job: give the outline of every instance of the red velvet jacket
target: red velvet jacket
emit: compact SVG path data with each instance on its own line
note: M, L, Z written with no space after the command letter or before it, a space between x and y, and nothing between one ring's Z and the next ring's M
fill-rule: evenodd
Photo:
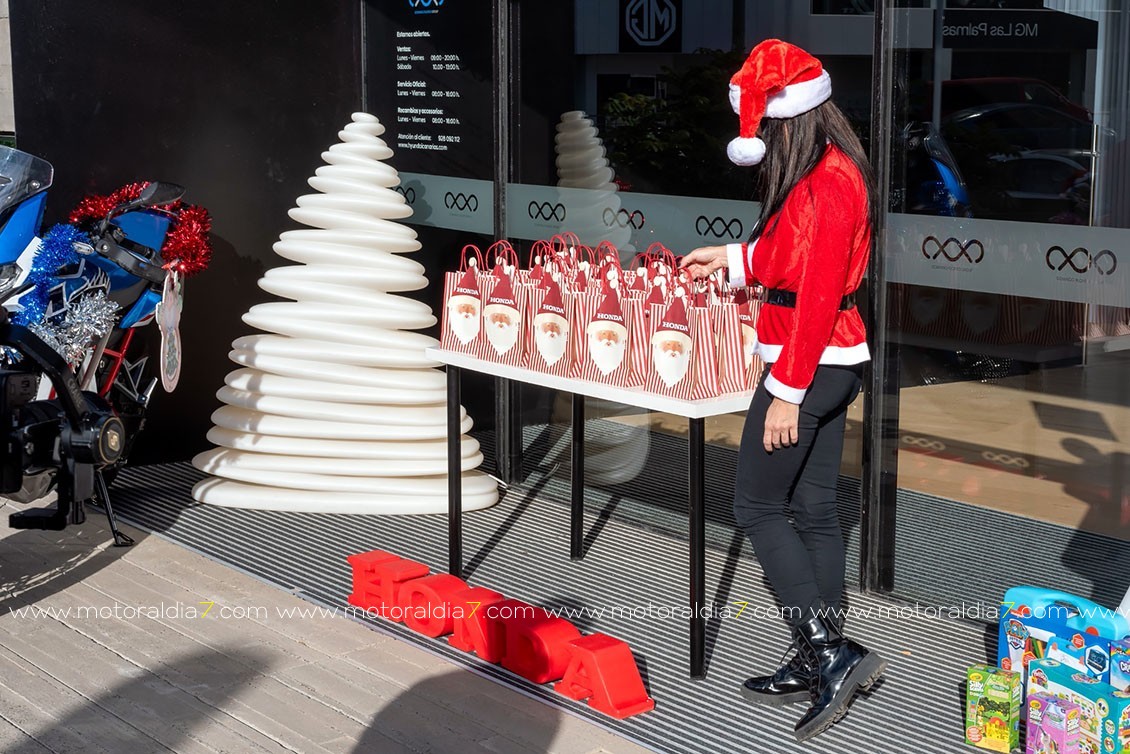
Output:
M870 255L870 232L865 184L857 168L839 148L830 145L820 162L789 194L781 210L766 222L766 231L750 244L728 244L730 285L741 287L755 281L768 288L796 291L796 308L763 304L757 323L757 351L772 368L766 379L766 389L773 395L793 403L801 403L811 383L818 364L857 364L870 359L865 328L857 308L839 311L842 297L860 287Z

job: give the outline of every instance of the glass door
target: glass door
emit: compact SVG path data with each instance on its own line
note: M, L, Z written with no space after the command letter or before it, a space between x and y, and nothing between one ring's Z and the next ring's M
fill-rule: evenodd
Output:
M1126 449L1130 434L1130 198L1128 177L1130 12L1107 0L957 2L894 2L886 8L890 150L886 178L890 206L882 247L887 307L882 336L892 358L888 394L897 399L897 433L890 437L886 463L896 460L893 592L908 599L991 611L1008 586L1030 583L1063 589L1117 607L1130 578L1130 495Z

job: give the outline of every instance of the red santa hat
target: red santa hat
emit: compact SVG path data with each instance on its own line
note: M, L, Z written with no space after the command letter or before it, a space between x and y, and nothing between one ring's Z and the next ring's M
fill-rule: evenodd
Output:
M537 317L543 320L549 318L556 322L563 331L568 329L566 314L560 288L551 276L546 275L543 280L546 290L546 294L537 312Z
M601 302L597 311L586 329L590 335L603 330L612 330L616 332L620 340L625 340L627 336L627 330L621 308L617 291L606 282L603 287L603 293Z
M813 109L829 99L831 95L830 78L818 59L796 46L776 39L768 39L755 46L740 70L730 79L729 92L731 105L740 118L739 137L728 143L727 154L733 163L746 166L758 164L765 156L766 144L756 136L762 118L791 118Z
M514 317L518 306L515 300L509 277L503 275L488 297L483 312L484 317L489 317L496 312L505 314L509 317Z
M685 301L685 296L676 296L662 318L651 340L653 346L668 341L678 341L682 346L684 351L688 350L691 344L690 330Z
M474 267L469 265L466 271L457 283L448 302L449 307L464 304L479 305L481 296Z

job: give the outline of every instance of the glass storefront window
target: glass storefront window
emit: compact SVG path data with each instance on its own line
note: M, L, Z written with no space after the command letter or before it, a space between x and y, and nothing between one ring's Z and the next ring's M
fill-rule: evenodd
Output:
M888 283L888 344L898 355L898 496L895 587L902 596L998 599L1003 586L1033 581L1117 603L1127 584L1110 582L1095 569L1098 562L1125 563L1130 556L1130 491L1126 487L1126 443L1130 438L1130 396L1124 388L1130 353L1130 279L1119 258L1130 240L1125 147L1130 121L1126 35L1130 14L1115 2L1062 0L1042 3L945 3L945 7L892 9L889 209L884 250ZM986 569L971 579L924 566L920 552L925 531L951 535L932 542L944 562L962 562L982 551Z

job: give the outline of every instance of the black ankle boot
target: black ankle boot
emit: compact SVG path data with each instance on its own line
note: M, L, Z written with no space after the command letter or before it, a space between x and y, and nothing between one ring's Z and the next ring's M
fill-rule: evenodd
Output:
M792 632L793 640L778 663L780 667L772 675L752 677L744 682L741 692L745 698L754 703L775 706L807 701L811 700L811 685L812 669L807 665L799 651L786 663L785 658L797 648L800 640L797 630L793 627ZM837 628L842 631L843 623L842 615L838 611L832 613L831 619Z
M802 660L813 669L811 680L812 706L794 727L797 741L803 741L824 731L844 716L857 691L866 690L884 673L886 664L884 660L852 640L845 638L835 622L822 614L810 612L808 617L795 627L799 638L798 649Z
M810 700L811 672L798 651L788 662L780 666L773 675L748 678L744 683L741 692L745 698L754 703L776 706ZM785 656L798 646L795 638Z

